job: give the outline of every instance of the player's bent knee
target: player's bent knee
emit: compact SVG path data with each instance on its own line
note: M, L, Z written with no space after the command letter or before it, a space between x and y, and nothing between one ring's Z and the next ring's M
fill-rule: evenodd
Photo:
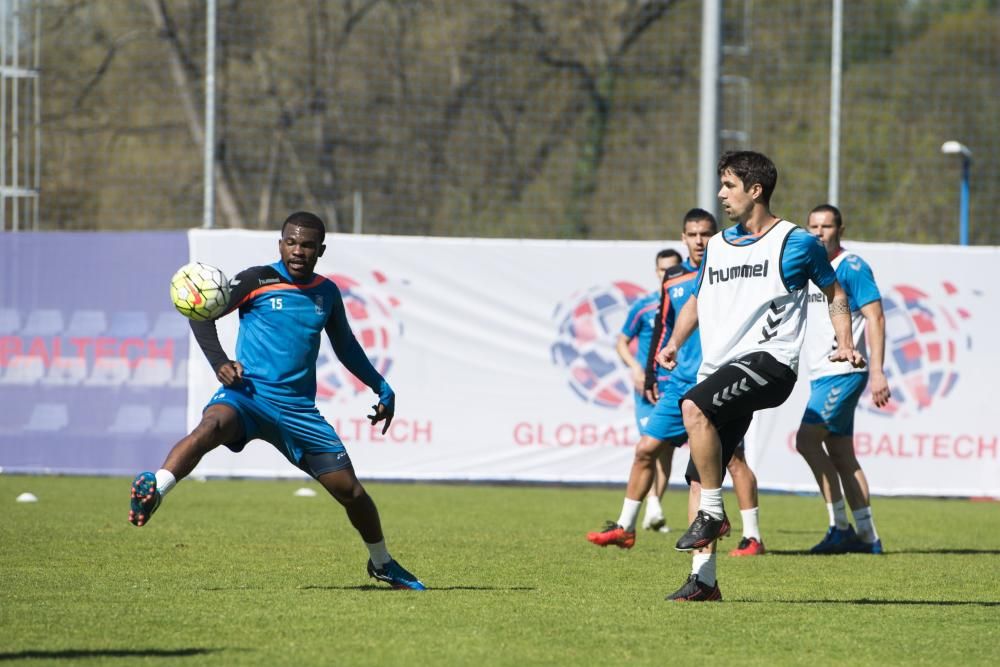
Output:
M643 436L640 440L636 447L634 457L635 461L643 463L651 466L660 452L663 445L661 441L655 439L648 436Z
M684 399L681 405L681 410L684 423L686 426L707 424L707 417L698 405L693 401L689 399Z

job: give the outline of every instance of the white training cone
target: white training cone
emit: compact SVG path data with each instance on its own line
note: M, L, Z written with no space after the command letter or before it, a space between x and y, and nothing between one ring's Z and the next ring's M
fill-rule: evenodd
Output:
M38 501L38 498L33 494L29 492L24 492L17 496L16 502L23 503L33 503Z
M301 497L314 497L317 495L315 490L308 488L303 487L298 489L294 492L294 496Z

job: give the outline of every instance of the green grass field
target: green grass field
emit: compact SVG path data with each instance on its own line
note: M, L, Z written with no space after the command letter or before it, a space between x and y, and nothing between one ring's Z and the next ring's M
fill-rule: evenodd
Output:
M875 518L888 554L821 557L802 555L825 530L825 509L817 497L762 495L761 521L769 556L739 559L721 556L719 566L723 603L681 604L663 601L689 574L690 557L672 549L677 534L642 534L632 551L596 548L585 541L585 532L618 515L622 489L398 484L368 484L381 510L391 552L431 588L427 593L396 591L371 584L364 571L367 554L340 508L328 497L295 498L296 481L186 481L176 488L147 527L137 529L126 522L129 479L116 478L31 477L0 475L0 662L12 664L259 664L263 665L584 664L682 664L707 660L745 664L997 664L1000 647L1000 504L938 499L875 499ZM683 528L684 492L671 489L663 504L675 528ZM39 496L38 504L13 502L25 490ZM736 515L734 497L726 496L727 507Z

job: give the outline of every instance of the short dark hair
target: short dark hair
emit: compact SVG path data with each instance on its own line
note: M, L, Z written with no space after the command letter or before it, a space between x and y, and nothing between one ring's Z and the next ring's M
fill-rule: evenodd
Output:
M682 230L685 229L688 222L706 221L710 223L714 231L718 231L718 224L714 215L705 209L699 208L692 208L685 214L682 225Z
M820 204L810 211L810 216L815 213L831 213L833 217L835 224L838 228L842 226L842 218L840 210L835 206L831 204Z
M760 184L762 188L762 194L761 199L764 204L769 206L771 196L777 183L777 170L773 162L763 154L751 151L731 151L722 155L719 161L716 175L721 176L725 170L729 170L742 181L746 191L755 184Z
M303 211L299 211L293 213L286 218L282 226L282 236L286 228L290 225L317 230L320 235L320 243L324 242L326 230L324 222L320 217L310 212Z
M659 260L665 258L671 258L676 259L679 263L683 263L683 258L680 253L673 249L668 249L659 250L656 256L656 262L658 263Z

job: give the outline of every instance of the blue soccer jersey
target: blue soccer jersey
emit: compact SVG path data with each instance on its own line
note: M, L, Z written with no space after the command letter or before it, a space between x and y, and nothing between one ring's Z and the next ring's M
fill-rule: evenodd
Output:
M656 323L657 311L660 299L660 292L656 291L641 297L634 302L629 310L620 333L630 340L637 339L637 345L635 355L637 361L641 366L645 367L652 337Z
M294 282L281 261L268 266L251 268L238 274L231 282L232 292L228 313L238 309L240 322L235 359L244 366L243 381L254 395L280 404L312 406L316 401L316 363L323 331L329 336L335 353L346 368L378 394L385 381L371 364L350 329L339 287L327 278L314 274L309 280ZM191 323L197 339L214 370L228 359L218 343L214 322Z
M869 265L861 258L856 255L850 254L839 263L836 269L836 277L847 294L850 310L854 312L869 304L882 299L874 277L873 272Z
M685 268L686 272L665 281L663 287L666 297L669 301L669 307L667 315L669 325L665 328L666 336L659 346L664 344L672 329L675 318L693 294L696 286L698 274ZM702 359L700 337L696 330L681 347L678 351L676 359L677 365L670 373L671 377L681 382L695 382Z

